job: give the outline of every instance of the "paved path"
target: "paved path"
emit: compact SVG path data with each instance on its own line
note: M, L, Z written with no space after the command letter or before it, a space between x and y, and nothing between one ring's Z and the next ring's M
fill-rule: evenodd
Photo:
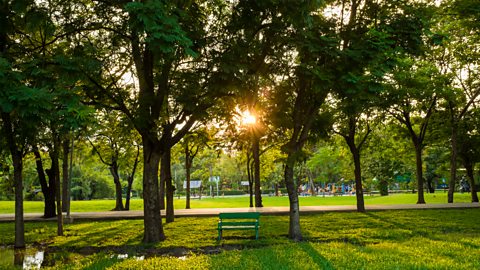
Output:
M175 217L186 217L190 216L194 217L203 216L217 216L221 212L260 212L265 215L286 215L289 211L289 207L265 207L261 208L210 208L188 209L175 209ZM480 203L454 203L452 204L425 204L421 205L415 204L377 205L366 205L366 210L370 211L414 209L454 209L471 208L480 208ZM71 213L72 220L102 220L125 219L138 219L143 218L143 211L139 210L133 211L119 211L97 212L75 212ZM304 206L300 207L300 213L307 213L340 212L356 211L356 205L341 205L339 206ZM47 219L43 219L41 213L28 213L24 215L25 221L35 221L56 220L56 218ZM5 222L14 221L14 214L0 214L0 222ZM165 211L161 211L162 216Z

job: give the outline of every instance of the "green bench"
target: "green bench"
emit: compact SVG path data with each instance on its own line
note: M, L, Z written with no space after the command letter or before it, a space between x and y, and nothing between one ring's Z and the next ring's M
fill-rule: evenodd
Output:
M218 232L218 240L221 240L223 230L255 230L255 238L258 239L259 235L258 231L260 226L259 222L260 214L259 212L241 212L237 213L219 213Z

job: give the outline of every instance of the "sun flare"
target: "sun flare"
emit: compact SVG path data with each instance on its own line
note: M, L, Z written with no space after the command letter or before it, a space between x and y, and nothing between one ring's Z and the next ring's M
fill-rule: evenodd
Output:
M256 123L256 119L255 115L251 114L250 111L246 110L247 111L242 112L242 124L247 125L252 125Z

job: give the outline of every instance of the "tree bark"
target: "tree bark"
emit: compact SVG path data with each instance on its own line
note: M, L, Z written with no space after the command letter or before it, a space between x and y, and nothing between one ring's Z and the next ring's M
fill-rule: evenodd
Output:
M303 241L300 225L299 202L297 190L297 186L294 181L294 168L295 164L293 156L295 154L289 154L287 160L284 173L284 176L289 198L290 205L289 220L289 238L295 241Z
M40 153L37 146L33 146L33 153L35 157L36 161L36 169L44 198L44 218L50 218L56 216L55 201L55 184L54 179L49 178L49 184L47 181L44 170L43 164Z
M192 163L191 161L190 154L188 143L186 143L185 146L185 162L186 182L186 209L190 209L191 208L190 203L190 180L191 174L190 176Z
M422 152L422 148L419 142L418 144L415 144L416 164L416 169L417 187L418 193L417 200L417 204L425 204L424 194L423 179Z
M464 166L466 170L470 185L471 199L472 202L479 202L474 177L474 171L473 169L474 167L472 162L464 161Z
M143 243L154 243L165 239L160 212L160 205L158 183L158 172L161 155L160 148L146 136L142 136L144 160L143 177L143 191L144 213L144 234Z
M115 186L116 202L115 209L114 207L113 211L121 211L125 210L124 205L123 207L122 192L122 186L120 181L120 177L118 171L118 164L116 160L112 160L112 164L109 168L110 172L113 177Z
M165 179L161 174L162 172L160 171L159 189L160 208L162 210L166 209L165 208L165 193L166 195L165 188Z
M24 227L24 221L23 198L23 181L22 176L23 166L22 153L20 149L18 149L17 143L15 139L14 130L10 115L9 113L2 112L1 114L3 121L4 132L12 158L14 170L14 181L15 203L15 236L14 247L18 249L19 248L25 248Z
M254 174L255 196L255 207L263 207L262 200L261 192L260 171L260 146L259 139L257 135L254 135L252 150L254 166Z
M361 168L361 162L360 151L370 132L371 131L369 125L367 132L361 141L358 145L355 143L357 120L357 116L351 115L348 120L348 134L341 134L345 140L353 157L354 165L355 187L356 191L357 209L358 212L365 212L364 198L362 181Z
M311 192L312 196L317 196L317 194L314 182L314 177L312 172L308 172L309 182L311 188Z
M15 151L12 155L13 164L14 170L14 177L15 199L15 248L25 248L24 231L24 225L23 194L23 181L22 177L23 165L22 156L20 151Z
M139 154L140 152L138 144L137 146L137 153L135 158L133 167L131 172L129 176L128 174L127 181L126 200L125 206L125 210L130 210L130 206L131 192L134 179L135 175L139 160Z
M70 145L70 141L69 139L65 139L62 144L63 151L62 170L62 211L67 213L70 206L69 197L69 157Z
M127 211L130 210L130 207L131 193L133 181L133 177L129 176L127 180L126 197L125 208L123 209Z
M62 196L61 187L60 173L59 162L59 156L60 140L57 134L54 132L52 135L53 145L50 150L49 153L51 161L51 166L50 170L47 170L47 174L49 178L54 179L55 186L55 190L57 215L57 236L63 236L63 224L62 205L62 201L61 194Z
M23 248L14 248L14 266L16 266L15 270L16 269L23 269L23 267L25 256L26 250L23 246Z
M452 127L451 134L451 151L450 172L449 186L448 195L448 203L453 203L454 199L454 194L456 183L457 158L457 129L456 125L455 120L451 120Z
M175 188L172 182L171 167L171 149L167 147L164 152L161 159L161 177L166 187L166 222L169 223L174 221L174 194Z
M354 149L350 148L352 152L354 163L355 170L354 168L355 182L356 196L357 204L357 211L360 212L365 212L364 196L363 192L363 188L361 174L360 152L355 146Z
M251 168L250 156L248 152L247 154L247 174L249 186L248 188L249 190L249 207L252 207L252 209L254 205L253 202L253 182Z

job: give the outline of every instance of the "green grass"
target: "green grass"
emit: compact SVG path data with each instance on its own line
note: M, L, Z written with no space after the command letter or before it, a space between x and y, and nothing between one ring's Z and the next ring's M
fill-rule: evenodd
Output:
M224 240L217 242L216 218L178 218L174 223L164 224L167 240L155 245L145 245L141 243L143 231L143 220L84 222L65 225L65 237L56 237L55 222L26 222L26 241L37 245L48 246L46 258L56 263L51 268L60 269L480 269L480 232L477 227L480 222L480 209L453 209L451 210L411 210L371 212L367 213L329 213L301 216L301 225L306 242L294 243L287 239L288 223L288 216L263 216L261 220L260 239L254 240L253 231L228 231L224 233ZM13 223L0 223L0 244L9 245L13 243ZM129 254L129 259L119 259L117 254ZM131 256L144 256L146 260L139 260Z
M191 208L224 208L249 207L249 198L245 196L238 196L236 197L218 197L213 198L205 197L201 199L192 199L191 204ZM356 201L355 196L345 196L327 197L317 196L315 197L300 197L300 202L301 206L317 206L340 205L355 205ZM71 212L85 212L108 211L115 207L115 200L92 200L90 201L72 201ZM386 196L376 196L365 195L365 204L415 204L417 199L417 194L397 194ZM276 197L263 196L263 202L265 207L282 206L289 206L288 196ZM43 202L33 201L24 201L24 213L43 213ZM438 192L433 194L425 194L425 199L427 203L447 203L447 193L442 192ZM0 201L0 214L14 213L14 201ZM471 198L469 193L456 193L454 198L456 202L470 202ZM143 210L143 201L140 199L135 199L131 201L131 210ZM175 198L174 202L176 209L185 209L185 198Z

